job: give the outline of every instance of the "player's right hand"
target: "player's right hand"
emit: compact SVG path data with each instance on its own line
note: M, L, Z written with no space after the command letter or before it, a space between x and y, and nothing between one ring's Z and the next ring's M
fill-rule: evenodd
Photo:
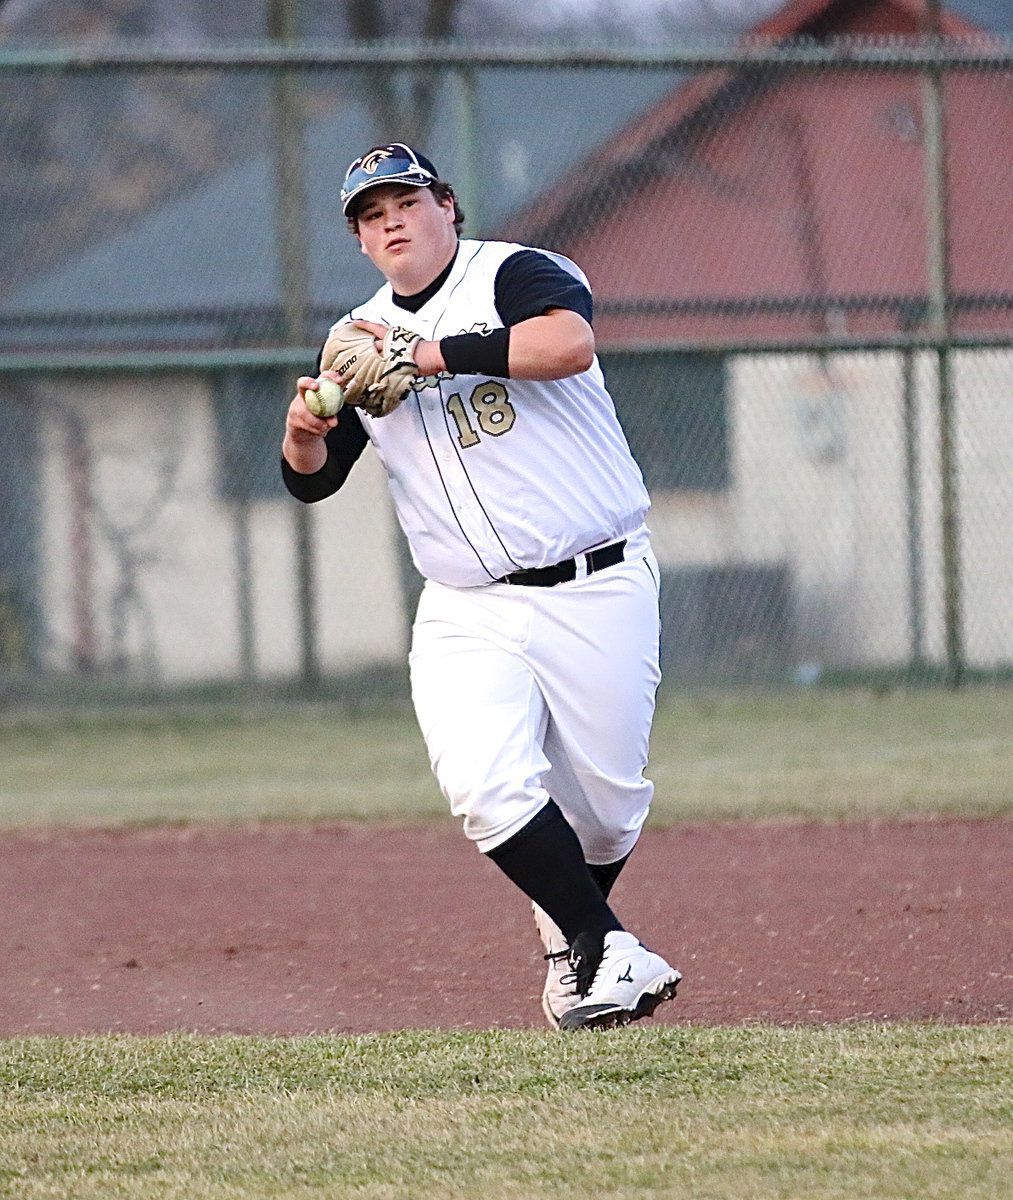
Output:
M290 403L286 417L285 434L282 445L283 456L293 470L305 474L315 473L325 465L328 453L324 438L329 430L336 427L340 414L327 418L319 418L309 411L305 403L305 393L316 388L316 378L303 375L297 381L297 393Z
M329 430L337 426L339 414L326 418L316 417L306 406L305 395L308 390L317 390L317 378L304 376L297 379L297 393L290 403L286 420L286 435L296 442L306 442L324 437Z

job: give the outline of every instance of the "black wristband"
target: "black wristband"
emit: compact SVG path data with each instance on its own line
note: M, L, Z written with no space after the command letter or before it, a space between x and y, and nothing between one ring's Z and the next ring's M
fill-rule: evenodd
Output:
M500 327L487 332L476 332L444 337L439 344L449 374L482 375L498 378L508 378L509 327Z

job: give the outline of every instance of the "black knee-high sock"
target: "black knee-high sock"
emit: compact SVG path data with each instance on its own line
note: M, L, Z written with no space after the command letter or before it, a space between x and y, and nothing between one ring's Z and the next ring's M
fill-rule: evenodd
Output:
M603 896L608 897L619 875L629 859L630 853L612 863L600 865L589 865L589 870L602 892Z
M586 863L578 838L556 804L551 800L530 822L505 842L488 853L488 857L532 900L556 922L571 946L581 934L586 934L599 943L608 931L623 928L606 902L603 889Z

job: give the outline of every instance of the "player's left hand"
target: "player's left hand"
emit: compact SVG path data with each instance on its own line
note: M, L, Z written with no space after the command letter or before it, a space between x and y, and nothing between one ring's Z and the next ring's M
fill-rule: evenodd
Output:
M421 339L418 334L400 327L389 327L371 322L348 322L332 329L322 350L321 365L323 370L336 372L344 389L344 400L346 404L360 407L372 417L382 417L395 410L411 389L420 372L412 352Z
M420 376L435 375L446 369L439 341L418 340L412 348L412 356L418 367ZM381 354L388 327L382 324L365 320L357 320L351 323L372 334L377 352Z
M350 323L358 328L368 331L374 338L375 349L379 354L382 350L382 343L389 327L380 323L361 319L357 319Z

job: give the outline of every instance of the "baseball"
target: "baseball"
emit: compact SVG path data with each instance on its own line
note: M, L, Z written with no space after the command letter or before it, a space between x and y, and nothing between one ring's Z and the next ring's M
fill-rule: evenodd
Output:
M305 403L310 412L321 418L325 418L335 415L342 407L344 403L344 389L337 383L325 375L317 379L318 387L316 391L307 389L305 393Z

